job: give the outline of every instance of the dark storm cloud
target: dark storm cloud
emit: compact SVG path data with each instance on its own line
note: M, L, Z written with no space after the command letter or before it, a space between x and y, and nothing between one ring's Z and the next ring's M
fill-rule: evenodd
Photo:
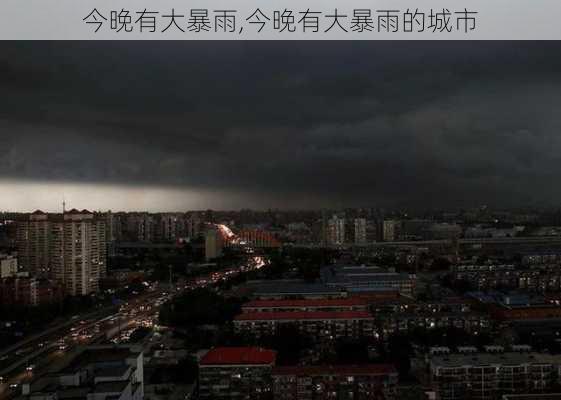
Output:
M554 184L561 171L561 45L554 43L466 42L394 43L240 43L4 43L0 55L0 133L0 178L149 185L219 190L277 199L276 206L298 207L294 199L308 198L326 204L370 205L377 204L437 205L482 202L511 205L533 202L552 204L561 200L561 190Z

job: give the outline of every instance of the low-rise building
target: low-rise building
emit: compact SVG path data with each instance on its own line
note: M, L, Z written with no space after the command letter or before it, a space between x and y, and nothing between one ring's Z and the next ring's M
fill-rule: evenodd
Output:
M253 335L257 337L275 334L281 325L286 324L291 324L297 326L301 332L312 336L318 339L332 339L344 337L352 338L365 337L369 337L375 335L374 324L374 319L370 313L365 311L336 311L332 312L324 311L296 311L292 312L262 312L242 313L234 318L234 326L237 332L244 332Z
M269 398L271 394L271 371L276 362L276 351L255 347L222 347L212 349L199 361L199 399L256 399Z
M402 332L408 332L417 329L429 330L439 328L454 328L463 330L469 333L476 334L487 331L491 328L491 322L489 318L486 314L473 312L465 313L441 312L429 313L424 312L420 313L393 313L386 315L382 318L379 318L379 333L385 338L395 333Z
M326 399L343 400L390 400L396 398L396 387L398 376L395 366L387 364L365 364L367 365L307 366L283 367L275 367L272 372L273 391L275 400L321 400Z
M539 292L557 292L561 291L561 274L558 265L550 266L534 267L530 269L521 269L506 268L509 266L479 266L480 268L467 269L469 266L459 267L453 274L454 280L469 282L473 288L478 290L503 289L511 289Z
M385 291L397 290L402 295L412 297L415 292L416 277L410 274L391 272L383 272L379 267L355 266L328 266L321 269L321 280L329 287L343 289L350 293Z
M430 374L432 386L440 400L472 399L479 400L496 400L507 394L526 393L531 392L546 393L559 383L559 375L561 363L561 356L522 351L502 353L499 347L489 349L488 353L447 354L432 356L430 360Z
M310 311L368 311L369 304L367 300L359 298L350 297L348 298L324 299L291 299L269 300L253 300L242 305L242 313L255 312L286 312L299 311L303 312Z

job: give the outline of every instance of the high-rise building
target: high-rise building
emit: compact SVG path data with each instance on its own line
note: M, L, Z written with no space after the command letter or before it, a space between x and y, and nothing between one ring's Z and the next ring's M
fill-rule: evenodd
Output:
M20 217L16 223L16 240L18 255L18 262L21 269L32 274L36 274L49 271L49 249L50 223L48 219L48 215L38 210L33 213Z
M18 262L16 256L12 254L6 254L0 253L0 278L6 278L15 276L18 272Z
M180 223L182 220L181 215L172 213L160 214L158 223L159 227L158 231L160 235L160 240L167 242L172 242L178 239L179 235L180 227Z
M194 213L192 213L187 217L186 224L186 235L190 238L192 239L198 236L201 230L202 221L198 214Z
M63 284L66 293L70 295L86 295L98 291L100 278L106 275L106 221L102 216L94 214L86 210L80 211L74 209L63 214L54 216L51 227L50 256L51 273L53 277Z
M354 243L357 244L365 244L367 241L367 226L366 219L364 218L356 218L354 221Z
M327 221L327 238L328 244L335 245L340 245L345 243L345 219L336 215L333 215L332 218Z
M137 231L137 235L138 241L145 242L152 242L154 239L154 233L155 229L153 216L147 213L143 213L145 214L140 215L138 220Z
M22 270L27 271L32 275L43 274L57 280L64 288L66 294L73 295L86 295L99 290L99 281L106 273L106 219L103 215L94 214L86 210L80 211L74 210L60 214L48 214L38 211L24 217L17 224L18 261Z
M0 279L0 303L4 306L14 305L35 306L45 304L51 304L62 300L62 288L57 282L46 279L41 279L33 277L21 276L14 276L9 278Z
M401 223L397 220L384 220L382 223L382 235L383 241L394 241L398 239L400 232Z
M223 243L222 238L219 231L215 228L211 228L206 231L205 238L205 257L207 261L220 257L222 254Z
M106 238L107 242L111 243L115 241L116 240L115 229L115 217L111 211L109 210L108 212L104 214L104 215L106 222L105 226L106 232Z

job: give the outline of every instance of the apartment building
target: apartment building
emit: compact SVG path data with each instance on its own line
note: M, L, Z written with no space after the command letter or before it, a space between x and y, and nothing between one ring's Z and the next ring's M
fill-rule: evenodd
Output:
M369 337L375 334L375 326L374 319L370 313L366 311L336 311L332 312L324 311L294 311L292 312L250 312L240 314L234 318L234 327L237 332L244 332L258 337L275 334L283 324L289 324L297 326L301 332L309 335L318 339L333 339L345 337L350 338Z
M6 278L0 280L0 298L1 304L5 306L12 305L35 306L59 302L62 298L62 288L57 282L45 279L32 277L20 276Z
M398 379L398 374L394 366L389 364L368 364L364 365L336 365L274 367L272 373L273 394L275 400L321 400L325 399L342 400L389 400L396 399L396 386Z
M0 253L0 279L16 276L18 272L18 261L16 255L12 254Z
M276 351L255 347L218 347L210 350L199 362L199 399L230 399L234 400L249 399L260 399L271 398L271 371L276 362Z
M402 295L411 297L415 294L416 277L405 273L385 272L378 267L358 266L327 266L321 269L321 279L328 287L340 288L345 290L350 293L386 291L396 290Z
M501 348L497 347L485 353L447 354L433 356L430 360L430 368L431 384L439 400L471 399L476 400L495 400L506 394L546 392L552 388L558 383L561 363L561 356L521 351L515 352L502 352Z
M106 235L106 218L102 215L92 213L86 210L80 211L73 209L60 214L46 214L40 211L26 215L17 221L17 235L18 261L21 269L28 272L33 276L40 275L55 279L63 286L66 294L71 295L87 295L99 290L99 281L106 273L107 244Z
M16 221L16 243L18 255L18 263L23 270L33 274L48 272L49 268L49 251L51 228L50 222L47 214L39 210L32 213L22 216Z
M54 216L51 221L50 256L51 276L59 281L64 286L66 294L73 295L87 295L98 291L100 279L106 275L106 260L107 256L105 219L86 210L79 211L74 209L68 212Z
M268 300L252 300L242 305L242 313L259 312L297 312L334 311L368 311L369 305L367 299L348 297L350 298L320 299L290 299Z

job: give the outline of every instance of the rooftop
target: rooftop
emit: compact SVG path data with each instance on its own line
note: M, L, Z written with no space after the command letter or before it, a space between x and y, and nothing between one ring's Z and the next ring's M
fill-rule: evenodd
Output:
M263 283L251 283L247 285L254 287L254 293L258 295L261 294L338 294L342 291L340 289L332 288L320 283L291 282L275 281L271 282Z
M488 365L508 365L531 364L561 364L561 355L553 355L541 353L517 352L508 352L504 353L485 353L463 354L450 354L431 357L431 363L432 367L449 368L471 365L483 366Z
M258 347L219 347L210 350L200 361L200 366L209 365L267 365L274 364L276 360L276 351L265 349Z
M381 270L376 267L357 266L353 267L343 266L326 266L321 269L320 273L323 281L329 283L357 282L358 281L364 282L369 281L375 282L390 281L407 281L411 279L410 275L405 273L390 272Z
M64 372L76 371L84 368L92 364L109 362L124 361L128 358L133 357L137 357L141 353L132 350L131 348L114 346L105 346L101 347L94 347L88 348L76 356L64 370Z
M294 312L258 312L246 313L238 315L234 319L238 321L258 321L281 320L333 320L340 319L344 320L353 319L373 319L372 315L366 311L341 311L337 312L321 311L315 311L311 312L305 311L296 311Z
M127 380L121 381L110 381L100 382L95 385L93 392L96 393L119 393L123 391L127 386L131 382Z
M243 305L243 308L256 308L279 307L328 307L361 306L367 306L368 302L361 298L351 297L349 298L325 299L303 299L271 300L255 300L248 302Z
M95 369L94 373L95 377L101 377L105 378L110 377L121 377L131 369L130 365L122 364L124 365L109 366L105 366Z

